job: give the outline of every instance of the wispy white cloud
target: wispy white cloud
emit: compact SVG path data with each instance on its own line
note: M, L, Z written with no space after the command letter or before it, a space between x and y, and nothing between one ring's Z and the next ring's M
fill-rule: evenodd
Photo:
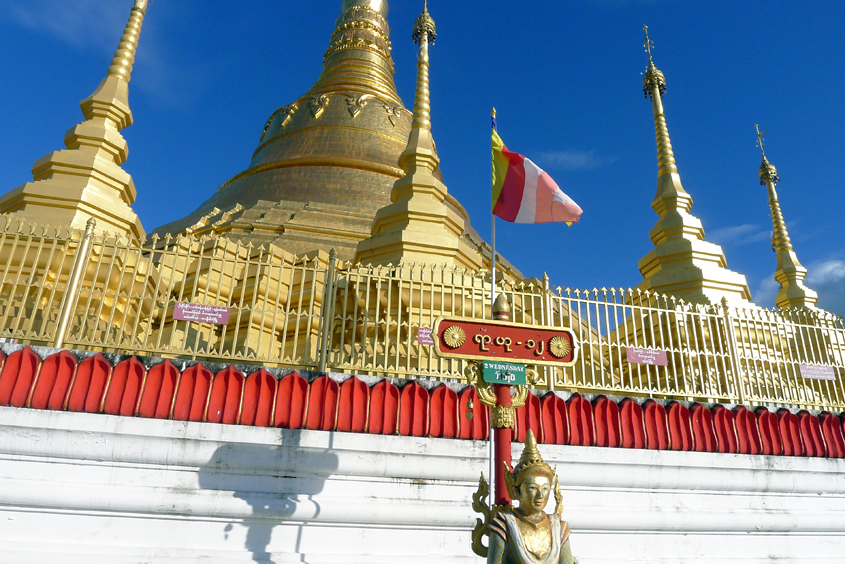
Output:
M541 152L537 157L538 163L549 168L557 168L567 170L582 170L599 168L611 164L618 159L614 156L605 156L597 155L595 151L563 150L565 151L551 151Z
M743 224L743 225L720 228L707 233L707 241L721 245L741 245L763 241L770 239L771 235L771 231L754 224Z
M832 258L807 264L808 274L805 283L819 294L818 307L845 317L845 260L837 258Z
M45 32L73 45L80 47L114 48L116 45L111 38L114 30L122 29L133 3L129 1L75 0L71 2L64 0L6 0L0 11L0 15L11 20L24 27L40 32ZM96 31L113 31L105 34Z
M134 0L3 0L0 4L0 18L37 33L46 34L77 48L97 50L103 54L103 72L107 67L111 55L116 50L120 36L128 20ZM132 88L137 88L167 106L186 106L208 82L208 70L195 65L188 69L178 67L172 63L166 36L157 33L149 23L145 23L141 36L135 67L134 78L143 71L144 79L133 81ZM92 88L96 85L96 81L92 81Z
M808 284L829 285L827 284L845 283L845 261L837 259L833 259L812 263L807 276L806 280Z

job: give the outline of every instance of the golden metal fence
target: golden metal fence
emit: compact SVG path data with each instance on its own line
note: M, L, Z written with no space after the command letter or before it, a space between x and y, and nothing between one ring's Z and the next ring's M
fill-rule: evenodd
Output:
M428 265L364 266L336 261L333 254L319 252L297 257L273 246L244 245L219 236L155 238L141 247L119 238L72 230L34 227L7 216L0 216L0 337L34 345L60 345L91 350L417 378L464 379L465 361L436 357L430 345L420 344L418 330L432 327L437 316L491 319L489 273ZM548 278L501 284L498 290L508 296L514 322L571 328L580 351L575 365L567 368L540 367L539 388L750 404L767 402L821 409L845 410L845 329L840 318L823 312L763 310L689 304L675 298L627 289L575 290L550 287ZM174 319L179 304L225 308L229 318L220 324ZM654 365L631 356L645 352L659 357Z

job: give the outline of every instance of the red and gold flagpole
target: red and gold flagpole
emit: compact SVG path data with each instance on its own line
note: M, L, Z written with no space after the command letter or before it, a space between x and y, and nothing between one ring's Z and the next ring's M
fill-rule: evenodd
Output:
M491 427L495 437L494 471L490 474L494 477L494 503L498 505L506 505L511 503L504 480L505 461L509 466L512 462L512 455L511 446L515 424L513 401L511 394L511 386L506 384L493 384L496 403L492 408ZM510 321L510 308L504 295L500 293L492 307L492 316L494 321Z

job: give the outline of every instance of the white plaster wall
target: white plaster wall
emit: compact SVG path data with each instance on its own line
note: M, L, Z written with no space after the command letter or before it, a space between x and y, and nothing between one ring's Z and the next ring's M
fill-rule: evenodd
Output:
M481 471L486 469L487 443L465 441L267 429L6 408L0 408L0 562L68 564L196 562L234 563L479 563L469 548L469 532L475 521L469 503ZM845 563L845 461L837 460L541 446L541 453L558 468L564 490L565 517L573 526L572 548L582 564L621 562L678 563Z

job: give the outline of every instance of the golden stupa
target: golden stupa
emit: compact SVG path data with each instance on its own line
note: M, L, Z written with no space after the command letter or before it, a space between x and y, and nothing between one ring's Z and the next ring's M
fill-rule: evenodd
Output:
M404 175L398 164L399 157L406 146L411 128L412 112L406 109L396 90L387 16L387 0L343 0L341 12L324 59L324 69L316 83L304 94L272 114L265 125L249 167L226 182L205 202L185 218L157 228L156 233L213 232L257 244L272 242L296 254L335 247L340 258L352 260L358 241L369 236L372 220L377 210L389 203L393 183Z

